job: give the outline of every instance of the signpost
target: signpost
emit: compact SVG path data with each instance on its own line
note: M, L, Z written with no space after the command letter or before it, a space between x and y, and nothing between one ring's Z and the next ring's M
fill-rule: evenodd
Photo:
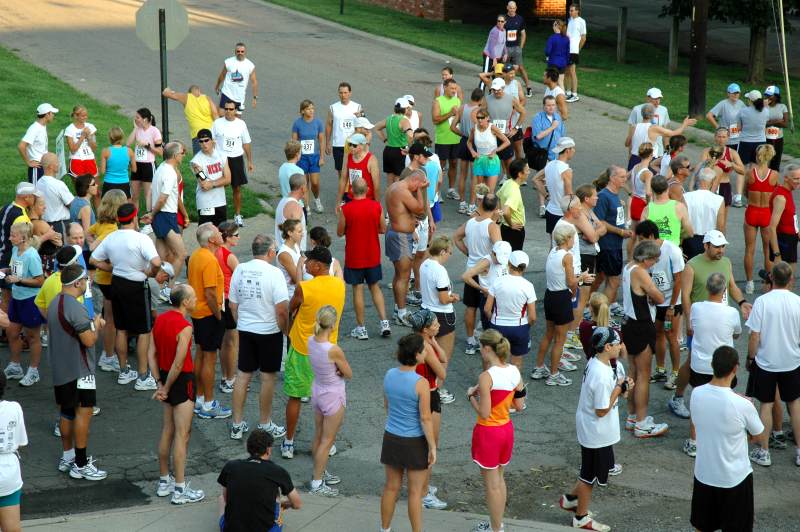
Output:
M153 51L159 51L160 57L160 77L161 87L160 94L167 86L167 50L175 50L188 35L189 30L188 19L188 13L178 0L147 0L136 14L136 33L140 40ZM161 99L162 123L162 135L165 143L169 141L168 114L167 100L162 94Z

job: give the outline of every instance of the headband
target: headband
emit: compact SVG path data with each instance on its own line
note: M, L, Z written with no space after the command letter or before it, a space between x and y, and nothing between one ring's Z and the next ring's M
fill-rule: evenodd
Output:
M118 216L117 218L120 223L129 223L137 216L138 210L135 206L133 211L130 215L126 216Z

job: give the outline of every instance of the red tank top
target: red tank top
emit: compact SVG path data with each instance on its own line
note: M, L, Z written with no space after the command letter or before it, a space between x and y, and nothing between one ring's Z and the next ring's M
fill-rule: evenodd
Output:
M222 246L216 250L216 257L223 273L224 281L224 296L227 298L229 294L231 278L232 278L232 271L228 265L228 258L232 252L223 246Z
M175 310L169 310L157 316L153 328L152 333L158 362L160 370L169 370L175 359L178 341L177 337L182 330L191 325L181 313ZM191 355L191 339L190 339L181 372L193 372L193 363Z
M731 161L730 152L730 148L726 146L723 154L720 159L716 164L722 171L726 173L730 171L733 165L727 164L722 163Z
M777 185L770 199L770 210L772 210L774 198L779 195L785 197L785 206L776 229L776 233L793 235L797 233L795 223L795 216L796 212L792 194L793 193L781 185Z
M748 191L757 192L761 192L772 193L775 189L775 185L770 184L770 178L773 170L768 170L766 177L762 180L760 178L755 167L752 170L752 181L748 185Z
M433 370L428 364L423 362L423 363L416 365L416 373L426 379L429 385L431 390L436 390L437 388L436 376Z
M347 192L352 196L351 184L355 179L360 178L364 179L366 182L368 187L366 197L370 199L376 199L375 197L373 181L373 177L369 171L368 165L373 155L368 151L366 156L359 162L354 162L352 151L348 156L347 165L348 177L349 181L348 183Z

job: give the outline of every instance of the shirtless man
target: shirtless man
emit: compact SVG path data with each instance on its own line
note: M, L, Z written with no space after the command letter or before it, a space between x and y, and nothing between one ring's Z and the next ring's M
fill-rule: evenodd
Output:
M392 285L395 302L394 319L396 324L410 327L406 305L406 298L412 265L414 232L419 219L425 216L428 202L426 191L429 182L423 170L418 169L388 187L385 196L385 205L388 213L390 224L385 236L385 254L393 264L395 271ZM433 155L426 147L425 149L427 156Z

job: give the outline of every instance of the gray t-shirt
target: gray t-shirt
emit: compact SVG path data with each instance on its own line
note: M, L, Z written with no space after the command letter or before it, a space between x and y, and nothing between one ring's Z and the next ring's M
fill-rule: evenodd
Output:
M739 112L737 120L740 125L741 129L739 140L740 142L761 143L766 143L766 124L769 118L769 110L766 105L761 111L757 111L753 106L749 106Z
M713 116L716 117L719 127L727 127L732 140L731 144L738 143L739 132L737 119L740 111L746 107L745 103L738 99L734 104L730 99L726 98L718 102L710 111ZM731 125L736 127L735 131L731 132Z
M71 295L59 294L51 303L48 309L47 318L49 329L49 338L48 353L52 369L54 386L59 386L95 373L95 356L91 349L86 348L82 354L79 340L65 331L59 319L58 306L63 296L63 317L72 327L76 336L90 329L92 323L84 306Z

